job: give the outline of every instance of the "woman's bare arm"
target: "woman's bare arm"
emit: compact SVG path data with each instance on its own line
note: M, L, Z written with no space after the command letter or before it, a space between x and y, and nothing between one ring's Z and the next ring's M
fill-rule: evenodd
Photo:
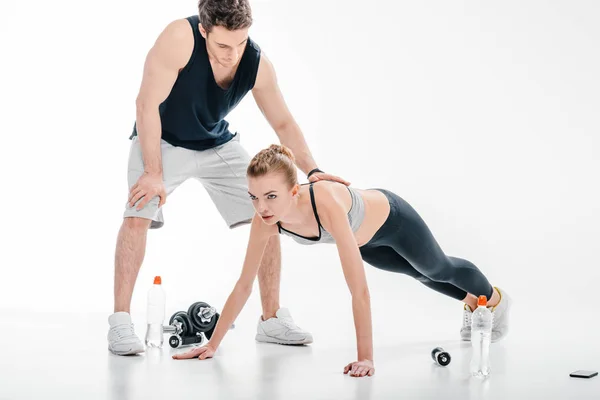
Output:
M255 214L251 224L251 230L242 271L240 276L226 302L221 313L213 334L208 344L203 348L196 348L186 353L175 356L176 359L194 358L203 353L206 346L215 351L246 303L252 291L253 284L259 269L263 253L270 237L278 232L276 226L270 226L264 223L259 216Z
M346 211L343 206L342 202L337 199L332 191L325 186L314 185L315 199L317 203L317 209L322 225L335 239L344 275L352 297L352 306L356 331L358 360L373 360L372 326L371 319L370 296L362 259L359 248L349 223Z

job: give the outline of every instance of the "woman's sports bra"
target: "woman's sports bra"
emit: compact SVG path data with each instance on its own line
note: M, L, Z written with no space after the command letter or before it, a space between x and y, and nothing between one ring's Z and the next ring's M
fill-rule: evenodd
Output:
M335 239L321 225L316 206L313 188L313 183L310 183L309 191L310 191L311 202L313 210L319 229L319 237L306 237L282 228L279 222L277 222L279 233L292 237L297 242L301 244L308 245L320 243L335 243ZM350 209L347 214L350 225L353 232L357 231L363 222L365 214L365 209L364 202L360 194L351 187L347 186L352 199L352 204Z

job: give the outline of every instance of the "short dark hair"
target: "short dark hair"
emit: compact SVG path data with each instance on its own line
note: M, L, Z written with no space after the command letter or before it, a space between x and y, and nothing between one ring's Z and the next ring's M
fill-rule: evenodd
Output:
M206 32L210 32L214 26L221 26L229 30L236 30L246 28L252 26L252 15L249 0L199 0L198 4L199 16L199 20Z

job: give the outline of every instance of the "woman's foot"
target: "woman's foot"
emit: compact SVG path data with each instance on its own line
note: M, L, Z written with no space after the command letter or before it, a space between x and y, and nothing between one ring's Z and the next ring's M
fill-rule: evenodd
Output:
M489 306L493 316L492 329L492 336L491 341L493 343L498 341L507 335L509 326L508 322L510 309L512 301L505 291L495 287L494 294L498 293L499 299L495 306ZM472 310L470 306L464 303L463 316L463 324L460 331L461 340L466 341L471 341Z
M464 303L463 316L463 324L460 330L461 340L466 341L471 341L471 331L472 315L472 311L470 306Z
M512 304L512 300L505 291L500 289L496 287L496 288L500 295L500 300L497 305L491 308L492 313L493 317L492 336L492 343L498 341L507 335L509 330L509 311Z

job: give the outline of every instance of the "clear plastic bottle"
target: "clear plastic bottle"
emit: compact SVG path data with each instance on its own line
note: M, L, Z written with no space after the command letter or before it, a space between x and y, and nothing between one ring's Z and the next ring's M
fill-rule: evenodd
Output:
M149 289L147 297L147 330L145 340L146 346L160 348L163 346L164 338L163 325L165 316L166 296L162 286L162 281L160 276L155 276L153 286Z
M492 313L487 307L487 301L486 296L480 296L478 300L478 307L473 311L472 318L471 343L472 343L472 357L470 366L471 374L477 377L487 377L490 372L490 362L489 353L491 340L492 326Z

